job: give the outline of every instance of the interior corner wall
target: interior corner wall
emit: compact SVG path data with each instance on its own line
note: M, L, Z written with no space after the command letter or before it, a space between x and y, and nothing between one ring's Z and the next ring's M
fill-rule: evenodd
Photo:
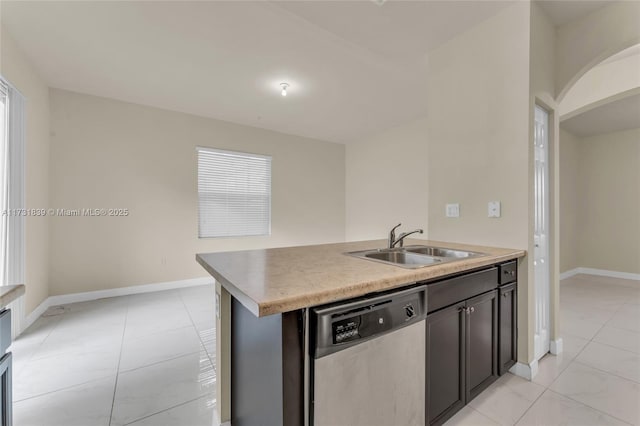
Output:
M209 275L195 261L195 253L336 242L345 241L345 146L216 120L55 89L51 89L51 207L59 209L108 208L127 208L130 213L125 217L53 217L51 223L51 294L55 295L188 279ZM272 232L271 236L198 239L197 146L209 147L263 154L272 156Z
M415 234L416 238L427 238L428 205L427 144L427 120L422 118L361 140L347 144L346 149L346 237L349 241L386 238L390 229L398 223L402 223L402 232L421 228L425 231L423 235Z
M30 209L40 209L47 208L49 204L49 100L48 87L8 32L4 28L0 28L0 73L26 97L25 182L25 208ZM26 314L30 313L49 296L49 229L50 221L48 217L27 216L25 223L25 304Z
M581 266L578 254L579 247L578 238L581 231L580 220L580 214L583 209L581 205L579 167L580 160L579 149L579 138L561 128L560 133L560 208L560 272L566 272Z

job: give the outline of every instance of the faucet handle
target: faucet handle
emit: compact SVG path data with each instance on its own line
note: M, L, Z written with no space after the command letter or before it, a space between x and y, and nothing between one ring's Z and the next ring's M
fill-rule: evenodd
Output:
M401 226L401 223L397 224L399 225L394 226L391 230L391 232L394 232L397 228Z

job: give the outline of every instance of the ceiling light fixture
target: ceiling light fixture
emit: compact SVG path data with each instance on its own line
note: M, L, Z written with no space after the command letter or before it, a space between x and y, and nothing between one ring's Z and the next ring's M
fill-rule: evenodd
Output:
M290 84L282 82L284 83L280 83L281 91L281 95L284 97L288 96L287 95L287 90Z

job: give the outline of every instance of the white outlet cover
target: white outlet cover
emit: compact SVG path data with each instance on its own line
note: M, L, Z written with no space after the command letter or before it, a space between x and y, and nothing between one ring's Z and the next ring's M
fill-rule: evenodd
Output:
M446 217L456 218L459 217L460 213L460 208L458 203L453 203L455 204L446 204Z
M497 218L501 217L501 205L500 201L490 201L488 204L488 217L493 218Z

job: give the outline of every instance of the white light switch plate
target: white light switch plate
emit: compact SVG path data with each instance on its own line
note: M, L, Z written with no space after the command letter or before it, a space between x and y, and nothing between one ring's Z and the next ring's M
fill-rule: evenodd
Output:
M492 201L488 203L488 217L493 218L497 218L501 216L501 205L500 201Z
M450 217L455 218L459 217L460 213L459 206L458 202L454 204L447 204L446 207L446 217Z

